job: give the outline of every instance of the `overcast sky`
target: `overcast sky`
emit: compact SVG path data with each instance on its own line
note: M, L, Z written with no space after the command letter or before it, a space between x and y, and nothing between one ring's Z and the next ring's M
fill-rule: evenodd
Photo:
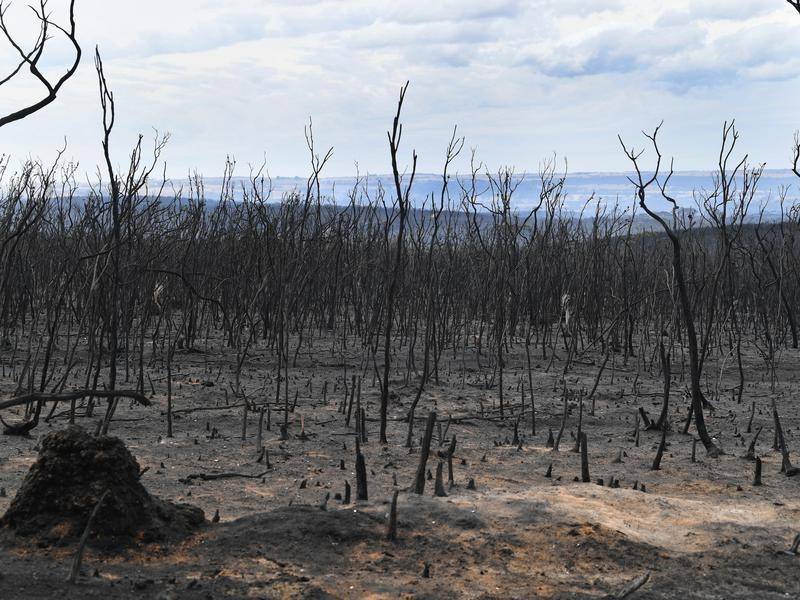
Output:
M616 171L628 168L615 136L638 142L639 131L664 121L663 146L682 170L712 168L724 119L737 118L743 150L770 168L788 167L792 134L800 125L800 18L784 0L400 0L393 1L345 0L139 0L133 1L77 0L78 34L86 53L77 76L67 84L57 102L26 121L0 129L0 150L19 159L29 155L51 158L66 136L69 155L81 161L81 172L91 172L100 159L101 128L92 52L99 45L117 102L118 122L112 145L119 164L140 131L150 140L154 129L173 135L165 154L170 175L180 176L194 168L209 176L221 174L226 154L236 157L242 173L266 156L272 175L304 175L308 161L302 129L312 116L318 146L335 146L327 175L351 175L357 162L362 172L383 173L390 169L386 138L401 83L411 80L404 117L404 158L416 147L422 171L438 171L452 127L456 125L489 166L514 165L519 171L536 171L540 160L554 153L568 157L571 171ZM5 112L41 92L30 78L0 89L0 108ZM68 57L66 47L54 42L48 62L55 67ZM8 46L0 46L0 66L14 59ZM24 1L8 12L9 25L14 25ZM54 11L67 0L49 0Z

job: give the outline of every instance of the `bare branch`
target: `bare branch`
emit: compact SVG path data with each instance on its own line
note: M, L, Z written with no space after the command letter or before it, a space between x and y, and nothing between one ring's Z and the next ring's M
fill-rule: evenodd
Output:
M132 399L144 406L151 406L150 400L140 393L135 391L115 390L87 390L89 389L60 393L33 393L15 397L5 401L0 402L0 410L17 406L49 401L57 402L77 400L82 398L91 396L101 398L111 399L123 397Z
M76 27L74 11L75 0L70 0L69 18L70 24L68 29L61 26L51 20L50 15L47 11L47 0L40 0L38 8L30 7L40 22L40 32L32 50L26 51L18 44L8 28L5 19L5 14L9 5L0 3L0 30L7 40L20 56L20 61L15 69L7 76L0 80L0 85L7 82L16 75L26 64L31 74L45 87L47 94L38 101L4 116L0 117L0 127L22 119L44 108L55 100L62 86L74 75L80 62L82 51L76 37ZM58 80L52 82L38 69L38 64L43 54L48 37L48 31L51 26L65 36L73 46L75 56L71 65Z

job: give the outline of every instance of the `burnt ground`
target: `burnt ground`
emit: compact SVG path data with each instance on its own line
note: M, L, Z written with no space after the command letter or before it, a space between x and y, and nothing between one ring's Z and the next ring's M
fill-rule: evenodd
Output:
M231 392L235 354L214 346L201 353L180 353L173 368L176 436L166 439L164 369L152 369L155 405L148 409L122 402L110 432L122 438L145 472L140 481L160 499L199 506L208 518L219 510L219 523L208 522L195 534L180 540L144 542L115 549L89 544L80 581L74 587L65 583L75 549L74 539L42 539L5 530L0 537L0 598L315 598L342 597L611 598L648 570L652 576L633 598L800 598L800 558L784 554L800 529L800 478L780 475L780 454L774 450L770 399L776 399L788 443L800 463L800 410L796 400L799 353L786 350L779 358L774 385L764 363L748 345L747 384L740 405L731 391L737 380L730 360L711 361L706 368L709 388L720 386L707 422L726 454L713 460L698 446L696 463L691 461L692 435L680 434L686 413L679 357L675 358L670 415L673 425L660 471L650 470L661 433L641 431L638 447L633 434L637 407L656 417L661 403L661 376L641 357L607 366L597 391L595 416L583 413L593 483L579 483L580 463L570 432L577 432L578 410L573 404L559 453L545 447L549 428L557 433L561 422L560 362L536 361L533 372L538 434L531 436L529 409L519 422L521 445L510 444L519 407L524 349L516 347L506 393L516 412L504 422L494 419L497 388L486 389L488 369L443 358L439 383L431 383L416 414L422 419L432 407L445 423L446 439L456 434L455 484L444 498L434 498L431 480L422 498L408 492L420 454L404 448L406 424L401 421L416 390L399 370L392 385L388 447L377 443L378 389L368 371L363 388L369 441L363 447L368 473L370 501L344 505L336 498L348 480L355 490L353 431L336 408L344 396L342 360L316 339L314 354L300 353L297 367L290 370L290 399L298 394L297 407L289 416L289 439L281 441L277 425L284 415L273 411L271 431L263 431L271 468L259 463L255 443L258 414L249 414L246 441L241 440L242 409ZM46 434L66 427L65 405L28 437L0 437L0 511L7 511ZM247 361L241 382L249 399L275 398L271 357L261 351ZM753 463L743 458L753 433L745 433L752 401L757 405L752 429L764 425L756 452L764 461L764 486L752 487ZM591 388L602 356L584 358L566 377L569 389ZM384 540L389 502L394 489L400 489L398 542ZM6 355L1 391L10 396L17 383ZM237 473L262 477L201 480L190 475ZM348 353L347 384L361 357ZM77 422L93 432L101 412ZM21 419L21 412L4 411L5 420ZM421 436L424 422L419 420L414 438ZM620 488L608 488L611 478L619 479ZM327 403L321 391L328 380ZM327 511L319 508L328 493ZM428 466L435 472L434 452Z

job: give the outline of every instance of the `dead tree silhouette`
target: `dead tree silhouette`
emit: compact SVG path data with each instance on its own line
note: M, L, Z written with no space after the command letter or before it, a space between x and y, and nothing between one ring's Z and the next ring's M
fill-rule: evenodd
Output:
M703 410L704 397L700 381L702 365L698 345L693 306L687 288L683 264L683 258L681 241L675 230L647 204L647 189L654 185L660 190L662 198L672 206L674 216L678 209L677 202L667 194L667 186L674 173L671 162L665 177L662 173L662 156L657 139L661 124L651 134L643 133L649 141L656 156L656 164L651 175L645 175L640 165L640 159L643 152L626 146L620 135L619 140L624 152L634 168L635 176L628 179L635 186L639 205L650 217L659 224L669 239L672 247L672 262L678 290L680 303L689 350L691 393L691 405L698 434L709 455L715 457L720 454L720 450L714 443L706 428Z
M793 150L793 164L792 169L795 175L800 178L800 132L795 134Z
M11 3L0 3L0 31L19 56L19 61L14 69L0 80L0 86L17 76L26 66L29 71L46 89L46 95L38 101L0 117L0 127L23 119L52 103L65 83L74 75L81 60L82 51L76 37L76 25L74 12L75 0L71 0L69 8L69 27L63 27L52 19L52 14L48 9L48 0L40 0L38 6L30 6L40 23L38 37L31 50L25 50L10 31L6 21L6 14ZM74 60L60 78L53 82L39 69L39 64L44 55L47 42L53 38L50 32L54 29L63 34L71 44L75 53Z

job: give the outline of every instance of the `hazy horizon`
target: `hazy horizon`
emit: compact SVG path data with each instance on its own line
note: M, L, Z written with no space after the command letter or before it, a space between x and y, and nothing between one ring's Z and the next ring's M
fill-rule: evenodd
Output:
M635 202L635 188L628 180L629 172L567 173L564 189L564 208L569 211L581 210L589 199L606 205L618 204L625 209ZM762 204L766 207L766 212L773 215L779 212L779 191L785 187L787 203L800 201L800 185L790 169L764 170L751 205L751 213L756 215ZM713 186L713 174L709 171L687 171L673 173L668 190L680 207L695 208L694 191L710 190ZM512 205L516 210L534 207L538 202L540 186L539 173L516 172L515 177L519 184L513 196ZM320 191L324 202L349 203L348 193L356 185L356 175L326 176L320 177ZM413 207L421 207L425 199L432 194L438 200L442 184L441 173L417 173L411 195ZM277 202L285 195L295 191L304 192L309 176L294 176L270 175L272 191L269 201ZM393 182L389 173L361 173L361 190L367 189L373 196L380 185L391 193ZM206 201L215 201L221 193L223 177L202 175ZM234 200L243 198L242 185L249 188L249 177L243 172L235 172L232 178ZM654 186L651 191L649 204L656 210L668 210L669 206ZM452 173L449 189L455 203L460 201L458 180L464 178L464 173ZM478 174L479 189L484 204L490 195L487 176L484 171ZM183 196L189 196L188 177L174 177L167 180L176 189L183 187ZM81 193L89 191L88 184L80 184ZM151 188L159 187L161 180L153 180Z

